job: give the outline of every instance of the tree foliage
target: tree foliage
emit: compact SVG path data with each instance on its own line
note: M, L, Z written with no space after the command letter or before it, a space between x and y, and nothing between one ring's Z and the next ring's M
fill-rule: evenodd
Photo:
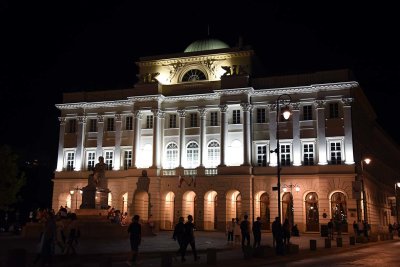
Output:
M0 148L0 208L5 210L9 209L11 205L16 203L18 200L18 193L21 188L25 183L25 178L24 174L19 171L18 164L18 157L12 150L9 146L5 145L1 145Z

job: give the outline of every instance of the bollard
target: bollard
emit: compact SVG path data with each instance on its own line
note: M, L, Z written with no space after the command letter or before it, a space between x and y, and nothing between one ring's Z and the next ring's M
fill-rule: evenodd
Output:
M354 241L356 240L354 236L350 236L349 239L350 246L351 245L355 245L356 242Z
M311 250L315 251L317 247L317 240L310 240L310 250Z
M342 247L343 245L342 238L341 237L337 237L336 239L337 247Z
M207 261L207 265L215 265L217 261L217 252L216 248L208 248L206 249Z
M162 252L161 259L161 267L171 267L172 265L172 257L170 252L164 252L163 254Z
M325 248L331 248L331 239L330 238L326 238L325 241Z
M18 249L12 249L8 250L7 256L6 267L26 267L27 265L27 252L26 250L21 248L16 248Z

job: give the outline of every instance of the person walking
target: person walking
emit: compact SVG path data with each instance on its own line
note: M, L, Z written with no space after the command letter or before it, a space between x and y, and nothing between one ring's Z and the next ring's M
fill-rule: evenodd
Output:
M290 242L290 238L291 236L290 231L290 227L289 220L286 218L284 222L282 227L283 233L283 235L284 245L288 246Z
M177 254L181 256L182 263L184 260L185 262L184 255L185 257L184 252L185 239L184 241L185 236L185 232L184 217L179 217L179 220L177 224L175 225L173 234L172 238L176 241L178 242L179 248Z
M245 249L245 242L248 248L250 245L250 224L248 220L248 214L244 215L244 219L240 224L241 233L242 237L242 243L241 241L242 247L243 252ZM247 239L247 243L246 241Z
M236 218L235 221L235 225L233 230L234 232L234 243L235 245L239 245L241 241L240 238L241 240L241 232L240 227L239 218Z
M182 262L186 261L185 256L187 248L187 247L190 243L191 249L192 247L192 252L194 256L194 261L198 261L199 259L198 255L197 257L197 252L195 244L195 235L194 237L195 226L193 222L193 217L192 215L188 215L187 217L188 221L184 224L184 239L185 243L183 251L182 260Z
M278 255L282 255L284 254L283 241L283 232L281 223L279 217L275 217L275 221L272 224L272 228L273 238L276 250L276 254Z
M68 217L69 221L67 228L67 236L66 247L63 253L69 255L71 251L75 256L76 252L75 246L79 243L78 242L80 235L79 223L78 223L76 214L74 213L70 213Z
M132 266L137 263L136 262L139 250L139 246L141 242L141 225L139 222L140 215L134 215L131 223L128 227L128 230L127 230L130 235L131 256L129 260L128 258L127 265Z
M261 218L257 216L256 221L253 222L252 230L254 239L253 248L257 248L261 246Z

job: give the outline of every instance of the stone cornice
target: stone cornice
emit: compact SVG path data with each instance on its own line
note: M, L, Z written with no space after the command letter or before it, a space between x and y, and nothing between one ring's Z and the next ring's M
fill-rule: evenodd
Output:
M133 102L156 102L160 103L160 102L164 101L165 98L166 97L160 94L161 95L148 95L142 96L128 97L129 100Z
M219 95L214 93L215 94L212 93L208 94L203 94L189 95L173 96L165 97L164 101L162 102L169 102L184 101L188 101L207 100L211 100L216 99L220 96Z
M308 86L291 87L287 87L267 89L260 89L254 90L253 94L251 95L258 96L270 96L286 94L307 93L314 93L319 91L334 90L340 90L354 88L359 86L358 82L353 81L351 82L330 83L322 84L315 84Z
M246 94L250 95L254 94L255 90L251 87L246 87L248 88L242 88L228 89L214 90L214 91L218 96L225 95L235 95Z
M57 104L55 105L58 109L63 110L84 109L90 109L106 107L130 106L131 106L133 101L129 100L114 100L116 101L112 101L92 102L81 102L77 103Z

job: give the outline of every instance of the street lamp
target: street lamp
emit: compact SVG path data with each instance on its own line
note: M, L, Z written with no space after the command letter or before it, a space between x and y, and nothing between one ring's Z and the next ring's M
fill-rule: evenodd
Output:
M296 192L299 192L300 190L300 186L297 184L291 184L287 185L285 183L282 187L282 191L285 192L287 192L288 188L289 188L292 193L292 189L294 188Z
M78 209L78 204L77 206L78 198L78 194L76 194L74 193L78 193L78 192L82 195L83 192L81 188L77 187L70 190L71 198L71 202L72 200L72 196L75 194L76 204L75 208Z
M398 206L399 202L398 197L397 188L400 188L400 182L396 182L398 183L395 183L395 195L396 211L396 215L397 225L399 225L399 211Z
M364 222L368 222L367 209L367 203L365 190L364 183L364 163L368 165L371 161L371 159L367 157L362 159L360 164L361 166L361 181L362 199L362 204L363 216Z
M277 180L278 202L278 215L280 222L281 220L281 207L280 209L281 203L280 181L281 180L280 176L281 168L280 154L279 133L279 122L280 114L282 114L284 119L288 120L291 114L288 104L290 104L291 100L291 97L287 94L282 94L277 98L276 103L276 133L277 147L276 149L271 151L271 153L275 152L277 156ZM280 109L280 104L284 105L281 111ZM283 99L285 96L287 99Z

